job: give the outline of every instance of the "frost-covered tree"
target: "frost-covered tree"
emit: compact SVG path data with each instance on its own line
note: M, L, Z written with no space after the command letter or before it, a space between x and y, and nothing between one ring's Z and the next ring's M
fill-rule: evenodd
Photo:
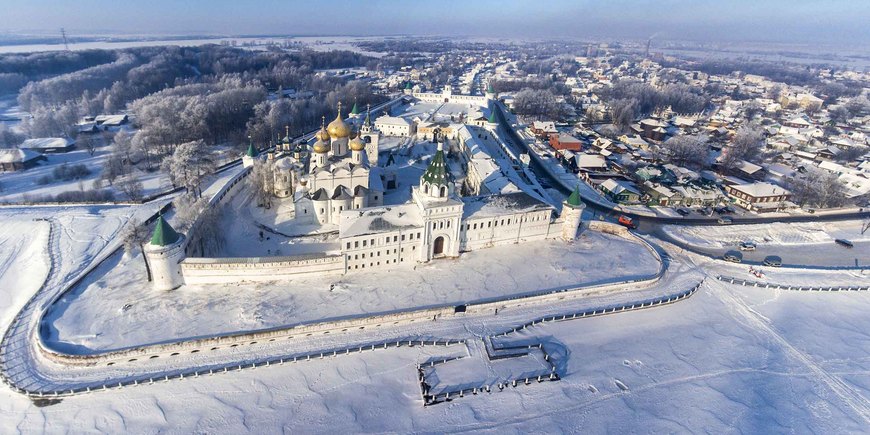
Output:
M837 175L820 169L811 168L803 175L787 179L786 187L792 192L792 201L802 206L819 207L837 207L846 204L845 190Z
M674 136L662 143L657 152L658 158L664 161L678 165L696 169L706 167L709 150L708 137L700 135L684 135L682 136Z
M190 194L197 197L201 196L200 186L203 180L208 174L212 173L216 166L210 155L206 149L202 140L186 142L176 147L174 152L163 160L161 167L170 177L174 185L179 186L184 186Z
M274 171L271 164L266 163L259 160L255 160L252 172L248 178L248 182L254 194L254 198L258 207L271 208L272 202L272 192L274 192Z
M759 129L745 126L739 129L733 138L731 142L725 149L719 163L728 170L732 170L737 168L743 160L750 161L758 161L765 139L763 132Z

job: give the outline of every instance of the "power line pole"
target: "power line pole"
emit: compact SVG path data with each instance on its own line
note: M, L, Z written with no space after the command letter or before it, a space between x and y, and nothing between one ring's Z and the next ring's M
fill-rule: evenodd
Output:
M61 32L65 48L66 51L69 51L69 49L67 37L64 28L61 28Z

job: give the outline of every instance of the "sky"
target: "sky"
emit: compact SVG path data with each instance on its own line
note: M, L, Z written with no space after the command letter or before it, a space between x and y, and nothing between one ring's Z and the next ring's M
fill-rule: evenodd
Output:
M0 0L0 33L57 32L62 26L73 35L118 33L122 34L317 35L450 35L529 38L538 37L645 39L651 36L669 40L850 43L859 45L870 43L870 0L569 0L430 0L426 1L370 0L261 0L257 1L231 0L137 0L133 1L77 0Z

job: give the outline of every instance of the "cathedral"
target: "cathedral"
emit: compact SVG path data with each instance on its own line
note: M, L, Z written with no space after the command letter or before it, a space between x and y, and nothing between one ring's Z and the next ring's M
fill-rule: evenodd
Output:
M342 119L340 102L336 118L326 126L323 122L320 130L314 135L315 142L309 148L301 144L290 146L289 133L275 149L281 151L266 160L271 167L274 178L273 194L279 198L293 198L296 219L324 224L338 224L341 211L383 205L383 183L377 165L380 134L373 126L369 109L357 128L351 120L358 121L359 113L355 104L349 120ZM256 154L252 147L247 154L246 165L252 165Z

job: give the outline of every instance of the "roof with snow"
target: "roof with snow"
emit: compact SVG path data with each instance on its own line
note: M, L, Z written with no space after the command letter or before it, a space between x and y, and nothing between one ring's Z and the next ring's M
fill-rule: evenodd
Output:
M24 163L41 157L40 153L34 151L22 149L0 149L0 163Z
M62 149L74 146L75 141L65 138L49 137L47 138L37 138L25 140L19 147L23 149L43 150L54 149Z
M756 183L738 185L734 185L730 186L731 189L736 190L750 196L758 198L759 197L786 195L790 194L790 192L784 188L767 182L758 182Z
M339 226L339 234L341 238L418 228L423 228L423 218L416 204L410 203L397 206L381 207L341 211Z

